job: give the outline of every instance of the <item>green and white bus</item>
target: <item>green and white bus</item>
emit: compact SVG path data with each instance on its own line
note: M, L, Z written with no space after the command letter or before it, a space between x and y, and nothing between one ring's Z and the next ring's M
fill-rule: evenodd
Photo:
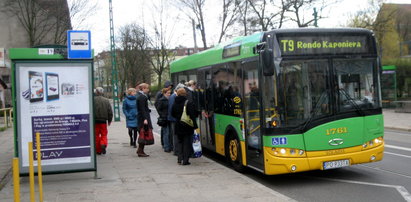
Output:
M192 80L197 80L198 108L203 112L197 119L203 147L225 156L235 169L241 171L247 166L268 175L298 172L312 170L324 170L382 160L384 148L384 128L381 104L380 82L381 68L374 36L371 31L364 29L317 29L283 29L257 33L249 36L239 37L202 52L174 61L171 65L172 81L176 83Z

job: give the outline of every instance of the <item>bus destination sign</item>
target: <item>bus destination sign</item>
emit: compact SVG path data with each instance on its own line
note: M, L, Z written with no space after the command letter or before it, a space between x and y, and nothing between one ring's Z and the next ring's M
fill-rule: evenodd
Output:
M350 54L354 54L369 53L369 47L367 39L367 36L350 36L332 35L330 36L278 36L278 42L280 47L281 55L286 56L316 55L327 55Z

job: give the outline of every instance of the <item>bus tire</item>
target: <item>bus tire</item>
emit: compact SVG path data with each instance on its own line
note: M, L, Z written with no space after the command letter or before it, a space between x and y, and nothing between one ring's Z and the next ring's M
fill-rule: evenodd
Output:
M232 167L237 171L240 172L244 172L245 168L246 167L242 165L242 155L240 141L239 143L238 137L231 133L229 133L228 140L226 146L226 154L227 160Z

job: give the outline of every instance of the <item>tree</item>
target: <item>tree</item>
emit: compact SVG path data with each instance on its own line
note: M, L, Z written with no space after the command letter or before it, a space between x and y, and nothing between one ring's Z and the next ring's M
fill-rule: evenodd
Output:
M86 26L86 25L83 24L89 17L95 14L98 7L97 5L98 1L82 0L68 0L70 17L72 23L72 27L76 30Z
M335 3L339 0L328 1L322 0L287 0L287 4L284 4L284 0L282 0L283 4L283 8L285 8L287 12L291 14L289 18L290 18L290 20L296 23L298 27L307 27L311 25L317 20L324 18L321 14L324 9L330 5ZM314 12L314 9L318 10L318 15L314 16L312 13Z
M239 19L240 15L239 15L241 10L240 3L240 1L238 0L222 0L223 10L221 18L221 25L220 34L218 42L219 44L222 40L222 39L227 33L228 28L232 26L235 22L235 21Z
M177 2L181 3L176 7L178 8L185 13L187 8L190 12L186 13L189 18L191 23L191 19L196 21L197 23L198 21L197 27L200 31L202 39L204 49L207 49L207 44L205 28L204 11L203 13L205 2L205 0L180 0Z
M411 11L408 9L398 9L396 21L395 26L399 36L401 46L400 47L400 56L409 55L411 55L411 51L410 53L411 47Z
M66 31L71 28L75 30L79 29L83 26L83 22L90 16L96 13L97 6L97 2L86 0L68 0L68 11L66 7L56 4L51 4L47 10L51 11L53 16L57 17L55 23L53 26L55 30L54 37L54 44L65 44L67 40L67 36Z
M290 0L246 0L242 5L242 24L244 28L244 32L253 31L251 32L260 31L266 31L270 29L281 28L283 24L287 19L286 12L288 11L291 4ZM247 7L251 7L250 12L249 13Z
M242 2L238 5L240 16L240 22L243 29L243 35L248 35L247 16L248 18L248 0L244 1L240 1Z
M382 9L384 0L371 0L368 5L366 9L361 10L356 13L348 20L347 25L349 27L356 27L369 29L374 31L376 38L378 44L380 48L380 52L384 58L385 53L389 53L391 55L398 55L400 51L395 50L397 46L390 41L398 41L398 39L392 39L398 37L397 34L393 33L392 32L394 24L394 17L397 9ZM390 42L384 45L384 38L389 40ZM383 51L383 47L385 47Z
M32 0L7 0L4 2L4 6L2 10L8 13L12 16L17 18L23 27L27 34L28 38L28 45L31 47L38 45L42 43L47 43L51 40L44 40L51 37L46 37L51 31L53 27L51 21L50 16L47 11L39 5L36 1Z
M169 72L169 66L172 60L174 60L174 54L169 48L171 41L173 29L174 25L171 25L171 28L167 26L169 24L164 23L165 19L169 18L164 11L164 3L162 0L159 5L153 4L155 16L152 17L153 21L154 37L150 41L150 52L148 60L151 64L153 72L157 75L158 88L161 88L162 80L163 82L163 77L165 72Z
M9 14L9 15L17 18L26 32L28 37L28 46L32 47L36 45L53 43L62 45L66 44L67 38L66 31L72 29L72 19L76 19L79 24L85 20L88 16L93 15L96 9L97 2L93 5L91 1L83 0L69 0L69 4L66 0L55 0L51 1L43 0L5 0L4 5L0 10Z
M250 7L253 12L256 16L252 19L249 19L255 22L251 24L262 26L260 30L265 31L267 31L270 25L272 26L274 23L273 24L273 19L281 13L277 11L270 4L270 2L274 4L273 0L247 0Z
M148 59L148 48L149 40L146 30L134 23L125 25L120 28L120 33L118 39L118 56L120 89L125 91L127 87L134 87L138 83L147 82L145 83L150 83L151 76L150 63Z

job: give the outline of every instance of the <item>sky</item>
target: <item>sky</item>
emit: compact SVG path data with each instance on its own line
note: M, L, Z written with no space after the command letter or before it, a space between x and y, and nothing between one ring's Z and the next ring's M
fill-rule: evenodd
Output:
M152 28L154 20L159 19L159 14L153 11L151 2L156 1L158 2L162 0L112 0L113 8L113 17L115 37L117 37L119 28L130 23L136 23L150 29ZM78 27L73 28L83 30L91 30L92 47L96 54L104 50L110 50L109 0L88 0L97 3L97 8L94 14L90 16ZM193 36L190 20L188 21L186 15L171 5L166 5L166 13L163 17L166 34L170 36L169 41L171 48L181 45L188 47L194 47ZM348 17L357 11L366 8L368 4L368 0L341 0L341 2L328 7L322 14L329 17L318 22L319 27L341 27L346 22ZM206 26L208 45L217 43L217 36L219 28L218 21L218 16L207 15L206 18ZM216 9L217 0L205 0L210 3L205 12L207 14ZM405 3L410 4L411 0L388 0L387 3ZM201 48L201 40L199 32L197 35L197 43ZM76 21L72 23L76 26Z

